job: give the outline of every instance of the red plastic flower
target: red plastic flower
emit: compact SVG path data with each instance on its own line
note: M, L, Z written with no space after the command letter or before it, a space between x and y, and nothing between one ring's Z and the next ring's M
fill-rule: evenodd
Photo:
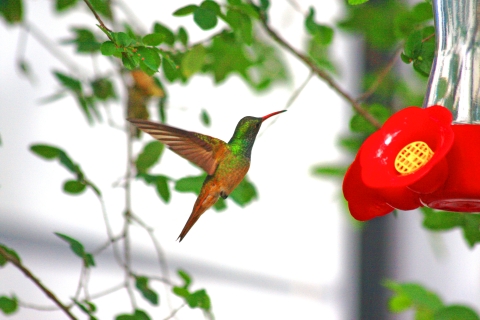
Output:
M422 206L420 195L434 192L443 185L448 175L448 167L445 157L453 143L454 135L451 126L452 116L449 110L440 106L433 106L425 109L414 107L408 107L398 112L388 119L380 130L374 133L365 141L345 177L343 185L344 194L349 204L349 208L353 217L359 220L366 220L389 213L395 208L403 210L410 210Z

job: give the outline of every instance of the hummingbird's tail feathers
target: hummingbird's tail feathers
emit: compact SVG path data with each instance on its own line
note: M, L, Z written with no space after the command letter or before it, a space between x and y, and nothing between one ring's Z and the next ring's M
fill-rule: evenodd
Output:
M219 194L210 194L202 189L202 190L194 205L192 212L189 218L177 239L180 243L186 235L203 213L216 203L219 197Z

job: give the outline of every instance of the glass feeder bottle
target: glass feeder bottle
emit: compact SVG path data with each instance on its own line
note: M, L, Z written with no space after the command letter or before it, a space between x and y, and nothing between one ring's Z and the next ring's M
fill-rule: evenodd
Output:
M437 209L464 212L480 212L480 42L480 0L434 0L433 3L436 32L436 53L429 80L428 87L423 106L441 105L449 109L453 116L452 128L455 134L453 146L447 157L449 171L447 180L442 188L433 193L421 197L422 204Z

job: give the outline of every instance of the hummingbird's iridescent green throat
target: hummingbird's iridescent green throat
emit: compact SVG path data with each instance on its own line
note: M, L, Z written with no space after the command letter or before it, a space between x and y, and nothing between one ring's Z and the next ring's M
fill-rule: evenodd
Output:
M232 147L232 152L236 152L241 153L245 156L250 159L251 157L251 151L257 135L260 129L262 122L271 117L280 113L287 111L288 110L283 110L272 113L260 118L248 116L241 119L237 125L235 129L234 133L232 137L227 144Z

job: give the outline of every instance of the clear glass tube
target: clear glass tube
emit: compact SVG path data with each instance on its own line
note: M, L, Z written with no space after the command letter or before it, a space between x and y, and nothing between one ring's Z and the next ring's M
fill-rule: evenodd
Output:
M480 0L434 0L433 2L436 31L436 54L433 64L428 87L423 106L426 107L437 104L441 105L449 109L453 113L454 124L480 124L480 14Z

